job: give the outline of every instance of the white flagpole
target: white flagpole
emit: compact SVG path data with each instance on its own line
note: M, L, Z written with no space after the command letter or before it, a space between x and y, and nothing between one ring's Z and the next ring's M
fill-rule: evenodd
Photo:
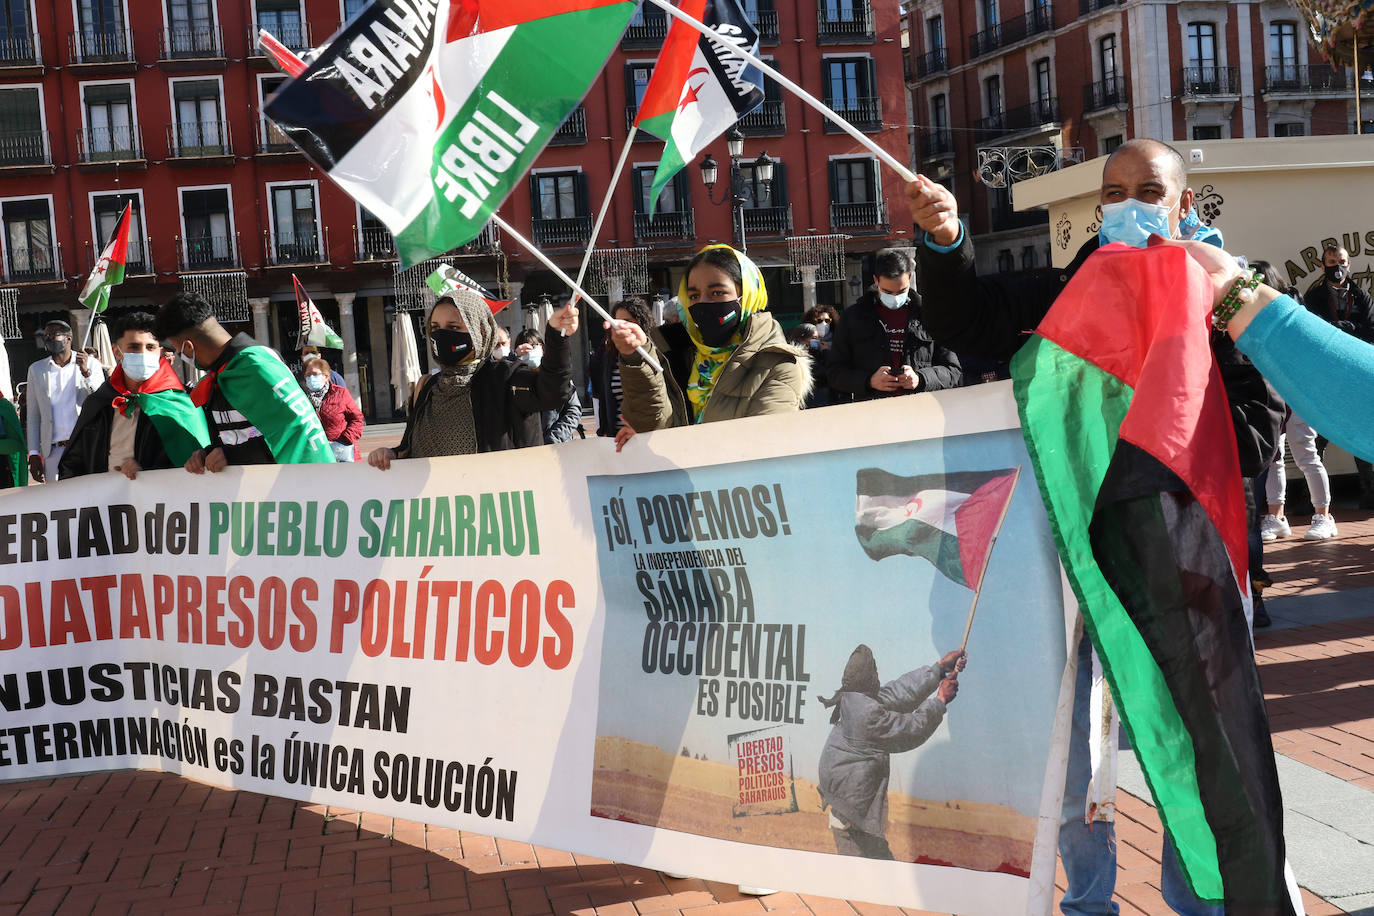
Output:
M518 243L522 245L560 279L566 283L579 298L584 299L605 321L613 321L611 315L571 278L540 250L525 238L497 213L493 212L490 218ZM649 355L643 347L637 347L636 350L644 360L657 372L663 371L661 365Z
M753 54L723 40L700 21L683 12L666 0L646 0L668 14L691 26L728 53L750 63L829 119L898 173L906 181L915 181L917 176L905 165L901 163L869 137L859 131L822 102Z
M588 245L576 276L574 288L580 287L584 279L602 226L629 155L630 149L638 130L637 125L632 125L629 130L622 153L612 175L600 210L594 223ZM575 293L574 303L577 301Z

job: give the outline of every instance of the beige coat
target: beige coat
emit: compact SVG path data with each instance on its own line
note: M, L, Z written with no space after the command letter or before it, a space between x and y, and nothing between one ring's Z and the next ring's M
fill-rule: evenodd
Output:
M776 319L765 311L750 316L745 338L720 369L701 421L708 422L790 412L800 410L811 387L810 358L804 351L787 343ZM622 413L627 423L637 432L692 425L692 411L683 391L690 374L696 350L682 325L665 325L652 331L647 349L664 366L665 372L656 372L637 354L621 355Z

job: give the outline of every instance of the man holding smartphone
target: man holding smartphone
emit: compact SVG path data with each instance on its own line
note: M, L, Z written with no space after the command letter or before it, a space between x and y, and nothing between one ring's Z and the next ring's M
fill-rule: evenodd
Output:
M834 332L827 365L830 386L863 400L956 387L962 383L962 371L957 355L934 341L919 321L919 300L912 286L913 270L908 256L898 249L885 249L874 256L874 287L841 314Z

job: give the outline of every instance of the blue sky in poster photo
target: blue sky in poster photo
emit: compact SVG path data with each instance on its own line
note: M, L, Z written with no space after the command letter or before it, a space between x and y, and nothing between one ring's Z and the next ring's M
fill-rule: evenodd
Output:
M616 496L625 500L630 531L639 539L638 552L734 547L741 551L753 593L755 623L805 625L805 696L800 723L784 725L798 777L814 781L820 753L832 725L818 698L836 691L851 651L861 642L871 646L883 681L933 662L960 642L974 592L942 576L927 560L901 556L872 561L855 536L856 471L874 466L902 476L1022 467L1021 479L990 561L968 647L969 663L944 723L921 748L892 756L892 790L936 801L967 799L1009 806L1029 816L1036 813L1065 652L1060 574L1052 538L1019 429L668 472L589 479L607 609L600 683L598 735L623 737L676 752L683 747L717 761L728 760L728 737L773 723L726 714L724 677L716 716L702 714L697 675L646 673L641 662L649 617L635 578L635 548L621 544L609 551L602 509ZM684 544L646 544L637 498L761 485L782 487L790 533Z

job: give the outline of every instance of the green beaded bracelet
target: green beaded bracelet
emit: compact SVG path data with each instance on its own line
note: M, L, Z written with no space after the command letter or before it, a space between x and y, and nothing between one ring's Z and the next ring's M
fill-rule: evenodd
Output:
M1212 323L1215 330L1224 331L1229 322L1244 305L1254 299L1255 291L1262 281L1260 275L1253 270L1247 274L1243 273L1236 279L1232 287L1218 304L1213 308Z

